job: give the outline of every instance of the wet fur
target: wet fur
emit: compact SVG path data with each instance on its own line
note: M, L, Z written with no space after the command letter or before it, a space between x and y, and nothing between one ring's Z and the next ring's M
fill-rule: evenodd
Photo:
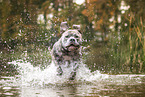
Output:
M74 68L72 69L74 70L70 71L70 80L73 80L75 77L77 69L79 66L81 54L81 44L82 40L81 42L82 37L80 33L78 32L80 31L74 30L69 30L65 31L62 35L62 36L54 45L52 51L52 60L55 64L57 67L57 71L59 76L63 75L62 65L68 64L67 65L69 68L70 66ZM70 38L66 39L65 38L67 35L71 35L69 36L74 39L76 43L73 44L77 44L78 48L77 46L76 49L69 51L68 47L66 45L70 44L69 45L71 44L67 43L66 44L65 39L67 42L71 39ZM75 36L73 36L74 34L80 37L78 38L80 39L76 38L78 39L73 38ZM71 33L69 32L72 31Z

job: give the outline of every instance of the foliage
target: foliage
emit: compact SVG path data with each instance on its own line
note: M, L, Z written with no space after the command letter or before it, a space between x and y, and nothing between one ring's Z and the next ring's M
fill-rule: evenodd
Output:
M86 0L84 4L79 5L73 2L73 0L1 0L0 3L0 45L2 51L16 51L20 50L24 51L33 52L33 50L39 51L38 48L52 47L53 43L58 40L62 33L61 34L59 30L59 26L62 21L68 21L69 25L77 24L81 25L84 39L83 46L89 45L90 48L88 48L89 53L83 55L86 63L94 70L97 69L101 70L106 73L110 72L111 73L141 73L145 72L145 46L144 33L145 21L144 16L145 18L144 7L145 3L144 0ZM126 2L124 4L130 7L127 9L121 9L122 5L123 7L122 2ZM38 22L39 15L43 15L43 19Z

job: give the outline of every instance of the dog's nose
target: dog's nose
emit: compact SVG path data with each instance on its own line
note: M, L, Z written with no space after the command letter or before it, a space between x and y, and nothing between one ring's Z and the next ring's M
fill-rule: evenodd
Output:
M75 42L75 39L73 38L69 40L71 41L69 42Z

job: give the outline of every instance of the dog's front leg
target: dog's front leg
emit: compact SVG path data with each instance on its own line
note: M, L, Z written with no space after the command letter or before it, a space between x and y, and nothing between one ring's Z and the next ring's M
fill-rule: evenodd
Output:
M61 67L62 63L60 60L57 60L56 64L57 62L57 75L62 75L63 73L63 71Z
M68 79L73 80L74 80L76 75L76 72L79 66L79 64L75 62L73 65L73 71L71 73L71 77Z
M63 73L63 71L60 65L59 65L57 69L57 73L58 71L57 75L62 75Z
M57 52L57 54L55 49L53 52L55 64L57 67L57 75L62 75L63 73L63 71L61 67L62 63L62 59L63 60L61 56L61 55L62 54Z
M62 63L62 57L61 57L57 54L55 54L55 63L57 67L57 75L62 75L63 73L63 71L61 67Z

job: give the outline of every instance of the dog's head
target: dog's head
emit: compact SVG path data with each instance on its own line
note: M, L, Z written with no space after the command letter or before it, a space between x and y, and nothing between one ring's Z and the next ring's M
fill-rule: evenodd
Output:
M80 26L78 25L73 25L73 28L71 29L69 29L69 27L66 22L62 22L64 23L61 23L61 31L64 31L61 38L62 46L65 50L70 51L75 51L79 49L81 45L82 41L82 33L80 31Z

